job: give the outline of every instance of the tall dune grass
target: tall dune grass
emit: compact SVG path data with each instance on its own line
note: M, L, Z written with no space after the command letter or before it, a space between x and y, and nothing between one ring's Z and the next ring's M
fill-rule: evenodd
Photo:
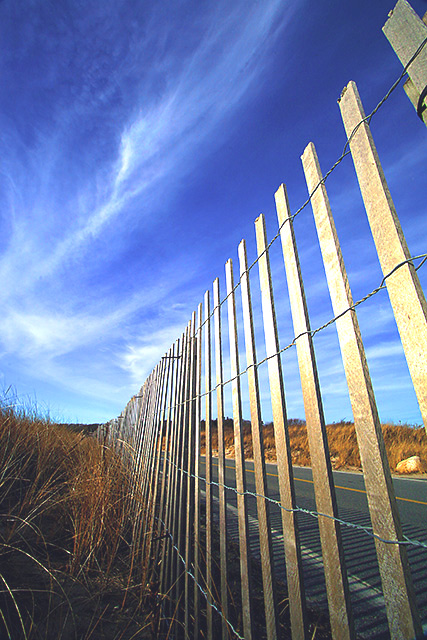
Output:
M143 608L144 563L132 543L132 519L129 505L136 502L135 489L126 470L112 450L102 446L95 438L74 432L37 415L35 411L16 409L4 401L0 405L0 638L51 639L142 638L151 636L144 629L148 623Z

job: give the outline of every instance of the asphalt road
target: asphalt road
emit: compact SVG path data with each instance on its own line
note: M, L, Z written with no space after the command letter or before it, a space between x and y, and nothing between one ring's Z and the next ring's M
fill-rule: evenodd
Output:
M390 638L388 630L374 543L372 537L364 532L344 525L342 529L342 535L357 633L360 638ZM322 609L327 608L320 540L316 517L299 512L298 521L302 547L304 582L308 601L313 608ZM419 478L394 477L393 482L404 533L410 538L427 544L427 479ZM346 522L367 527L371 526L363 477L361 473L334 471L334 479L340 518ZM408 552L417 599L423 621L427 631L427 549L419 546L408 546ZM316 510L311 468L294 467L297 506L312 511ZM270 512L275 560L276 576L286 581L283 553L283 538L281 528L281 515L279 506L272 504ZM249 498L248 503L251 552L255 557L259 557L259 545L255 498ZM236 493L228 489L227 494L229 534L237 539ZM268 493L270 498L279 500L277 468L275 464L267 464ZM226 459L226 486L235 487L234 459ZM255 492L253 463L248 461L246 465L247 490ZM214 481L216 481L217 459L214 463ZM201 473L204 474L204 458L202 458Z

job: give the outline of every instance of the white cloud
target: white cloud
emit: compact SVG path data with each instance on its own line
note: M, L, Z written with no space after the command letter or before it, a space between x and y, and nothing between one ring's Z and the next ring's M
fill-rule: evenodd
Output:
M47 357L58 357L71 351L91 343L107 329L117 324L117 314L106 316L61 314L51 310L26 313L16 308L5 312L0 320L1 341L10 353L15 353L24 358Z
M228 19L221 18L192 55L190 60L182 59L179 64L172 62L168 70L169 84L160 99L148 104L123 130L115 168L111 175L110 196L96 211L87 218L84 226L68 236L56 249L45 265L45 270L50 271L68 253L100 232L107 221L118 215L133 198L145 193L149 202L160 181L167 178L173 182L190 172L196 157L200 160L205 140L241 103L242 98L262 70L267 40L272 47L278 19L281 25L290 19L295 9L287 9L283 18L283 4L277 0L257 5L250 15L244 7L232 12L227 11ZM161 193L156 192L156 198L163 196L167 190L162 189Z
M393 358L403 355L403 350L402 345L400 341L390 341L371 346L366 349L366 355L369 362L373 360L381 360L392 357Z
M196 47L185 55L176 55L173 49L165 53L155 72L162 74L164 87L160 93L144 94L137 114L123 126L116 158L107 160L111 169L101 171L105 183L99 184L99 175L89 175L86 183L74 194L62 194L70 200L61 203L62 211L52 211L50 188L51 170L60 161L60 137L53 132L51 140L44 140L37 163L32 170L40 184L39 202L30 213L21 209L14 224L12 238L0 262L0 275L6 286L5 297L19 274L20 288L30 288L41 278L55 277L62 264L77 252L82 245L88 245L105 230L106 224L123 214L128 215L129 206L135 198L144 196L137 209L138 225L150 224L151 204L167 197L173 186L189 173L201 156L221 139L219 128L238 106L242 107L242 100L261 72L268 52L280 28L291 19L296 6L284 8L280 0L271 0L248 7L240 3L231 9L227 3L216 7L206 22L208 27ZM71 217L65 214L69 207L75 214ZM64 115L65 123L69 120L68 110ZM121 234L120 224L113 233ZM146 85L142 83L139 91L144 92ZM23 179L27 180L26 172L22 169ZM210 135L210 144L205 144ZM47 229L51 232L48 240Z
M118 354L116 360L119 366L130 375L132 381L136 384L142 385L142 384L153 368L176 340L182 335L185 325L173 325L164 327L156 331L151 330L146 332L145 337L140 338L140 340L128 345L125 350Z

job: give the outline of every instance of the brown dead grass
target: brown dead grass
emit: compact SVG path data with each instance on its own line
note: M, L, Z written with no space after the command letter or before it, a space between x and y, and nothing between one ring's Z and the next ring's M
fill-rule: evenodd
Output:
M0 638L84 640L152 637L144 631L148 617L143 610L141 560L131 545L132 526L129 501L133 488L128 473L112 450L103 446L93 437L73 432L65 427L39 417L32 411L17 411L7 407L4 401L0 406Z
M427 436L424 428L389 423L382 426L386 451L391 471L395 472L396 466L399 462L411 456L418 455L423 461L427 462ZM361 469L361 464L355 429L352 422L342 422L330 424L326 426L331 462L334 469ZM311 466L310 456L306 426L303 420L294 419L288 421L288 428L291 447L293 464L301 466ZM263 426L265 457L267 461L276 461L276 453L273 423L269 423ZM227 457L234 457L234 433L232 420L227 418L224 422L224 440ZM253 453L250 421L244 421L243 426L245 458L253 459ZM212 423L212 445L215 456L217 454L218 442L216 420ZM202 429L201 440L202 454L205 454L205 433Z

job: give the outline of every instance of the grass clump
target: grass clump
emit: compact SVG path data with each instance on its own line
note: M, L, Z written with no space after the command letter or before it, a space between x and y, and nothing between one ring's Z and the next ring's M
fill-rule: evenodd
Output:
M142 561L132 543L132 506L138 498L128 472L113 451L99 443L95 438L40 417L33 411L18 410L4 401L0 405L0 638L53 639L139 638L150 637L143 631L148 623L143 608L145 579Z

